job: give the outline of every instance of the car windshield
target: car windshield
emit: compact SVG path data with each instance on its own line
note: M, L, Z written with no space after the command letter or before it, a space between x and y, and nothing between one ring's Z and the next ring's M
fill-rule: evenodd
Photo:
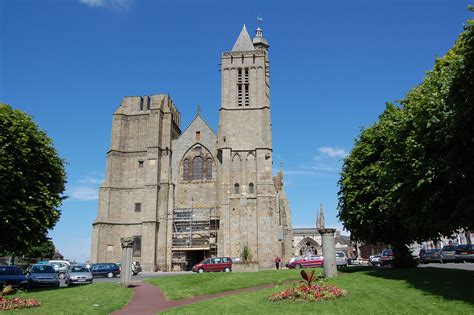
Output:
M52 266L48 265L37 265L33 266L30 272L33 273L54 273L55 271Z
M382 251L381 255L384 256L392 256L393 254L392 255L392 250L390 249L386 249Z
M89 268L88 268L85 266L72 266L70 270L70 272L90 272Z
M345 256L344 253L340 252L336 252L336 257L341 258L343 258Z
M20 275L22 274L20 270L18 268L12 267L0 267L0 275Z

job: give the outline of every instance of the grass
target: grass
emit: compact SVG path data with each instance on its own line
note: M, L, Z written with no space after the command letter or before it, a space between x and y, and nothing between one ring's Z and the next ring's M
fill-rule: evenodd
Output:
M339 277L324 281L330 284L334 284L348 291L348 296L340 299L315 303L270 302L266 299L272 293L284 290L289 285L284 285L277 288L267 289L255 292L248 292L205 301L174 309L169 310L164 314L244 314L248 313L257 314L314 314L318 313L329 314L474 314L474 272L470 271L429 268L418 268L403 270L371 270L367 268L349 268L347 273L341 273ZM226 275L216 274L222 277Z
M96 283L98 284L76 286L64 288L47 288L31 290L27 292L20 292L13 295L28 299L36 299L42 303L40 307L2 312L2 314L63 314L108 314L123 307L132 297L132 289L122 288L114 283Z
M148 283L159 286L169 300L183 299L195 296L215 293L267 284L272 284L295 280L299 280L301 277L298 270L267 270L254 273L213 273L193 274L155 278L146 280ZM321 268L315 272L322 272Z

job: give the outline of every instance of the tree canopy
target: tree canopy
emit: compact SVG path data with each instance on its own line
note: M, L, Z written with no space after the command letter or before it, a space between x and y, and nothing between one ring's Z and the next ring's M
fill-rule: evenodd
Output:
M64 163L53 146L52 140L41 130L37 126L28 115L5 104L0 104L0 229L1 233L0 242L0 253L21 254L26 254L31 246L36 246L46 243L48 230L54 227L60 216L59 206L62 202L66 179L64 167Z
M453 47L445 56L437 59L433 69L428 72L423 82L407 93L406 97L397 104L388 104L377 122L362 131L349 155L344 161L339 186L339 218L356 239L369 243L382 242L389 243L400 250L405 251L406 246L414 241L421 241L451 235L461 228L468 230L474 228L474 24L470 20Z

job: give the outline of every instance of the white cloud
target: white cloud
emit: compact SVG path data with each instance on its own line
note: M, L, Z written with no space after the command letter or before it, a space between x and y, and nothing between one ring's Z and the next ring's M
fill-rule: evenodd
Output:
M318 148L318 151L323 154L332 158L343 158L348 155L348 152L341 148L333 147L327 146L329 147L322 147ZM317 160L318 156L314 158Z
M85 4L91 7L104 6L105 4L105 0L80 0L80 4L81 3Z
M97 200L98 198L98 189L97 187L81 186L72 186L67 193L71 199L82 200L80 201Z
M315 164L317 165L312 165L314 166L310 167L316 171L318 171L331 172L340 171L340 168L329 166L321 164Z
M102 7L110 9L127 10L131 7L133 0L80 0L80 3L84 4L90 7Z
M103 175L99 175L90 175L82 176L78 181L78 183L83 184L99 184L104 180Z

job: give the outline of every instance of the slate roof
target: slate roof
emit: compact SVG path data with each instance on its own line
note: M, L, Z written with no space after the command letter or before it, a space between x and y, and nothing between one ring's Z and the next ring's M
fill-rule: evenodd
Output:
M255 48L250 37L245 25L244 24L241 32L239 36L232 49L232 51L248 51L255 50Z

